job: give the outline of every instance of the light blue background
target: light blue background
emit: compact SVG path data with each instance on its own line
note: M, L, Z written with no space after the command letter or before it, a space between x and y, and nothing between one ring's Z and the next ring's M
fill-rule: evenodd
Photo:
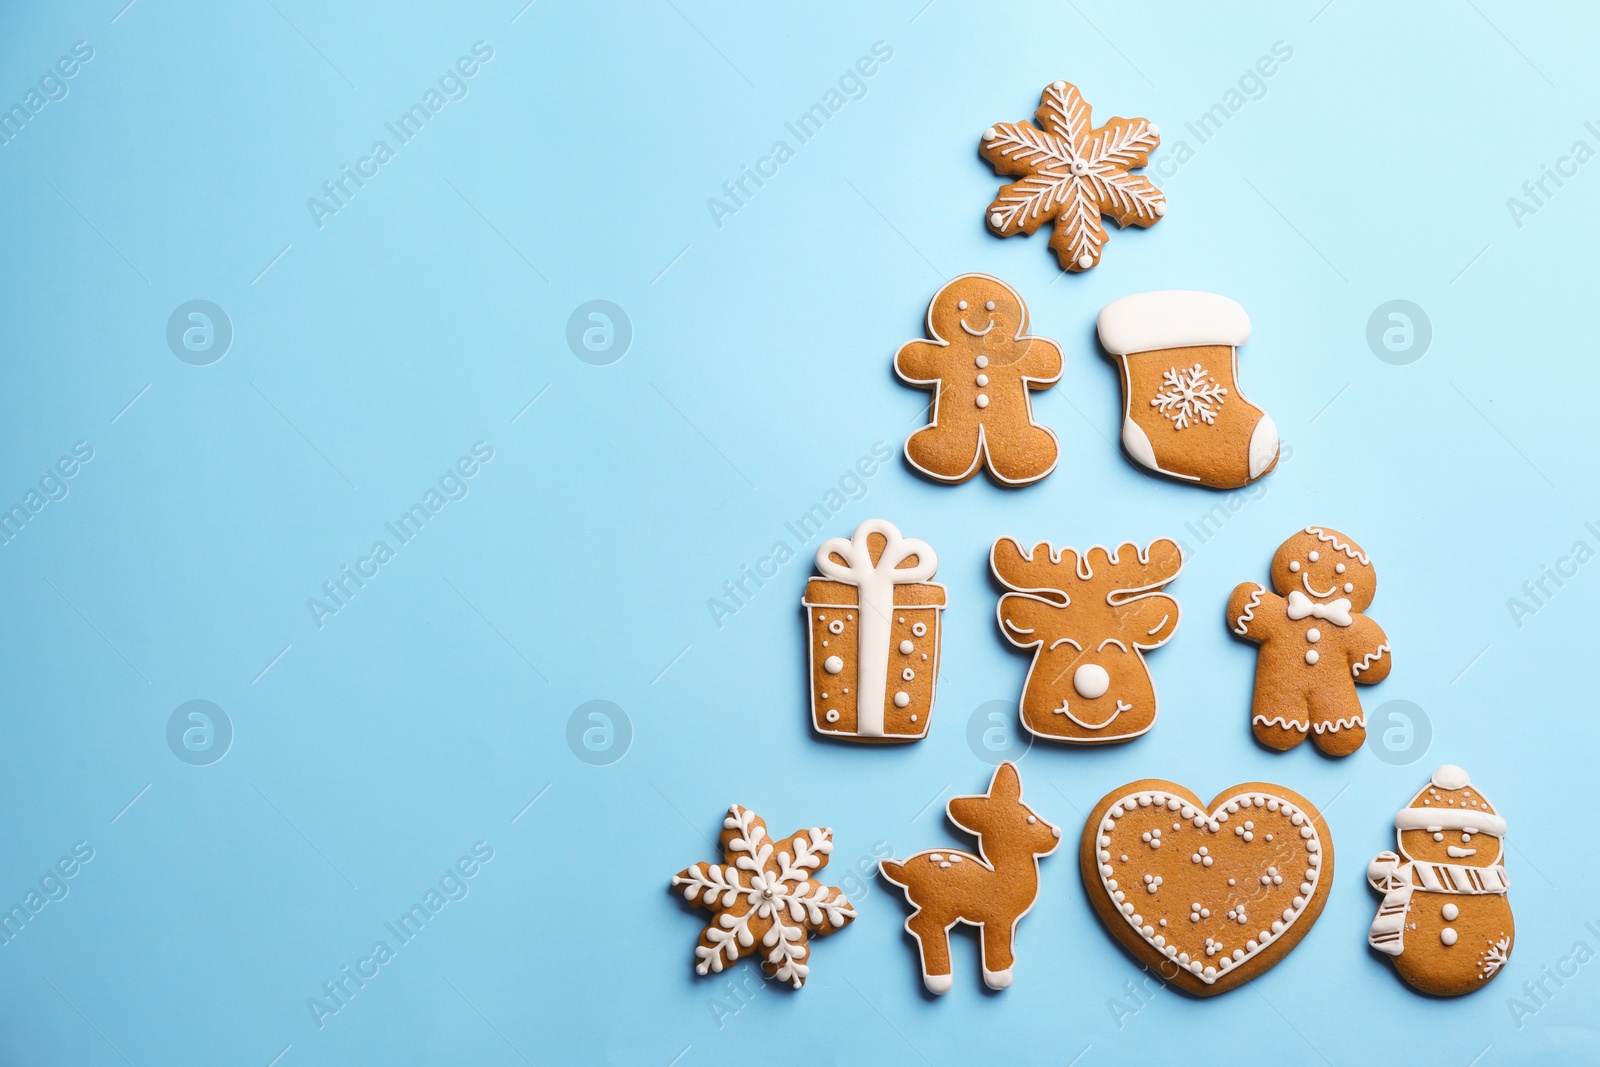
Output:
M1600 964L1590 963L1514 1019L1510 999L1596 934L1594 610L1600 563L1590 563L1518 627L1506 603L1597 526L1593 280L1600 162L1582 169L1517 226L1506 201L1582 139L1598 149L1593 10L1574 3L1184 5L897 3L721 7L698 0L362 5L101 0L11 7L0 20L0 101L9 106L80 39L95 56L0 154L6 358L0 372L0 497L9 508L78 440L95 456L0 554L5 613L0 902L15 903L79 840L95 855L0 954L0 1061L8 1064L915 1063L1132 1063L1182 1051L1337 1063L1414 1051L1445 1065L1594 1060ZM854 926L815 944L813 979L798 995L766 985L743 1007L691 970L700 914L667 893L671 873L704 858L729 802L751 805L780 831L831 824L836 883L859 861L958 841L939 798L982 789L990 769L967 747L967 720L988 700L1015 701L1028 663L996 634L986 548L1000 534L1072 544L1179 536L1192 550L1173 592L1185 612L1176 640L1150 656L1163 714L1147 738L1100 752L1036 746L1021 763L1029 799L1068 831L1020 934L1016 987L984 993L972 937L956 937L954 992L925 998L894 893L868 880ZM1119 1026L1113 1002L1140 973L1091 915L1072 855L1084 812L1107 790L1143 775L1174 778L1206 796L1245 779L1280 781L1324 806L1337 848L1337 878L1321 921L1288 959L1250 986L1204 1003L1162 991ZM880 440L897 453L831 521L830 535L880 515L936 545L949 595L943 676L930 738L894 750L819 743L808 724L800 598L815 540L719 629L706 606ZM1310 521L1344 529L1371 551L1382 578L1372 614L1392 635L1396 668L1366 701L1413 700L1432 721L1432 748L1410 765L1261 750L1247 732L1254 650L1227 637L1221 606L1235 582L1260 579L1279 540ZM1240 375L1294 452L1206 544L1184 530L1227 496L1144 477L1116 449L1117 377L1091 344L1095 310L1120 295L1175 286L1228 293L1253 317ZM942 279L969 270L1003 275L1029 300L1036 331L1063 342L1066 374L1034 407L1062 439L1061 468L1024 492L921 482L897 456L927 401L889 371ZM1462 763L1509 820L1517 946L1506 973L1478 995L1445 1003L1412 994L1364 944L1377 899L1362 880L1366 859L1392 842L1392 816L1439 762ZM1153 231L1114 232L1101 267L1063 277L1040 237L996 240L981 222L998 182L975 152L986 124L1025 118L1053 78L1077 82L1098 115L1148 116L1163 127L1169 214ZM495 854L454 901L320 1029L306 1004L480 840ZM306 604L480 440L495 457L346 607L317 627ZM481 39L494 57L337 215L316 226L305 204ZM706 206L879 40L894 58L735 215L717 226ZM223 306L237 333L227 357L206 368L180 362L163 339L172 309L197 297ZM636 336L620 363L589 366L564 341L572 309L597 297L625 307ZM220 763L190 767L167 749L167 717L191 698L224 707L236 736ZM591 698L621 705L635 736L620 762L592 767L568 749L567 717ZM1389 366L1365 342L1371 311L1395 297L1421 305L1435 334L1420 362ZM1184 130L1280 40L1294 55L1205 145Z

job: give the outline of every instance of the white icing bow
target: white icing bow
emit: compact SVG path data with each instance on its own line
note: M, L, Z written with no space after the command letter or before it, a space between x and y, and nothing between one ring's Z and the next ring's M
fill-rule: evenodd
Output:
M938 557L926 542L902 537L897 527L885 520L870 519L860 523L849 540L834 537L823 542L816 553L816 567L825 577L857 586L859 604L857 701L857 733L864 736L884 737L884 712L895 585L922 582L934 576ZM881 535L887 542L875 566L872 561L869 540L871 534ZM899 565L914 555L917 563L900 569ZM843 560L842 564L831 558L836 555Z
M1300 620L1309 616L1329 622L1341 627L1352 626L1351 601L1347 598L1340 598L1324 604L1313 601L1299 590L1294 590L1289 593L1287 600L1287 615L1290 620Z

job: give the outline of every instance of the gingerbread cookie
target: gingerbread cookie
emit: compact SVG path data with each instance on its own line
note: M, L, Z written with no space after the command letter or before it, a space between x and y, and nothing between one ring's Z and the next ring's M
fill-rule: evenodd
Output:
M1308 800L1280 786L1252 781L1223 791L1208 806L1182 785L1148 778L1107 793L1088 816L1080 848L1081 873L1092 905L1110 931L1136 960L1182 990L1202 997L1224 992L1262 974L1285 957L1314 924L1325 905L1334 872L1333 846L1325 819Z
M927 581L937 570L937 558L931 547L921 540L903 538L895 525L873 518L859 524L850 540L834 537L823 542L816 553L816 565L823 577L809 579L802 602L808 611L813 728L826 735L873 742L914 740L926 736L931 720L939 662L941 613L945 605L945 587Z
M904 343L895 356L895 373L909 385L933 390L931 423L912 433L905 445L906 460L918 471L941 482L960 483L973 475L982 462L997 481L1008 486L1028 485L1048 475L1056 466L1059 445L1053 431L1034 423L1029 390L1047 388L1061 378L1061 348L1051 339L1027 336L1028 312L1022 298L1010 285L987 274L965 274L945 284L930 302L927 317L928 339Z
M1391 671L1390 645L1382 628L1362 614L1375 597L1376 574L1366 553L1348 537L1337 531L1311 526L1282 543L1270 565L1274 593L1252 582L1235 586L1227 606L1226 621L1234 634L1259 645L1251 724L1258 741L1277 750L1289 750L1311 736L1322 752L1343 757L1359 749L1366 736L1364 714L1354 685L1380 683Z
M800 988L809 974L809 935L827 935L851 922L857 914L840 889L820 883L812 876L826 865L833 846L830 828L813 828L779 841L769 839L765 822L746 808L732 805L720 836L724 863L698 863L674 875L670 882L688 901L714 913L715 918L702 932L695 952L697 973L719 972L743 956L760 953L767 976Z
M998 766L985 795L952 797L946 804L950 822L979 838L979 854L945 849L920 852L903 861L881 860L879 868L886 879L904 889L907 901L916 908L904 926L918 941L924 983L930 992L941 995L953 987L948 931L960 922L980 929L983 980L990 989L1007 989L1013 981L1015 931L1021 917L1031 909L1038 893L1038 860L1058 848L1061 829L1043 820L1023 802L1017 766L1008 760Z
M1241 487L1269 473L1277 463L1280 443L1274 420L1246 400L1238 384L1237 350L1250 336L1250 320L1240 304L1221 296L1202 292L1166 291L1138 294L1118 299L1101 310L1097 322L1100 343L1118 362L1124 405L1121 440L1128 455L1147 469L1181 480L1226 490Z
M1423 993L1452 997L1479 989L1500 972L1509 957L1514 937L1513 917L1507 898L1508 882L1503 862L1506 821L1472 785L1465 769L1444 764L1395 819L1398 852L1382 851L1368 866L1368 882L1384 896L1367 938L1371 947L1391 957L1400 976Z
M1035 651L1020 701L1022 723L1033 735L1082 745L1125 741L1149 731L1157 716L1156 693L1142 653L1166 643L1175 633L1180 615L1177 601L1159 591L1176 578L1182 566L1182 551L1172 539L1158 539L1142 550L1128 542L1113 552L1097 545L1081 554L1068 547L1055 552L1047 542L1026 551L1012 538L1000 538L991 549L991 572L1008 590L996 607L1000 630L1014 646Z
M1092 127L1090 108L1074 85L1060 80L1045 88L1035 117L1038 127L1026 122L995 124L984 131L979 152L998 174L1022 177L1021 181L1002 186L985 214L990 230L1001 237L1033 233L1046 222L1055 223L1050 244L1063 270L1081 272L1096 266L1108 235L1100 216L1109 215L1123 228L1131 224L1148 229L1167 213L1165 195L1146 178L1128 172L1145 166L1160 140L1158 127L1146 119L1112 118L1099 128Z

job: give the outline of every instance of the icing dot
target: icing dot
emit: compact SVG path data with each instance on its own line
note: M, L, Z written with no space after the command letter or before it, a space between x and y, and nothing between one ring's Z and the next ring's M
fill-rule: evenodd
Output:
M1236 880L1231 877L1227 879L1227 883L1229 886L1233 886L1236 884Z
M1085 254L1079 258L1077 262L1080 269L1087 270L1094 264L1091 255Z
M996 136L996 129L992 126L987 128L986 128L983 134L983 138L987 140L993 140Z
M1147 126L1149 133L1153 136L1160 136L1160 130L1157 124L1153 123L1148 123Z
M1456 944L1458 937L1457 932L1452 928L1446 927L1441 930L1440 937L1441 943L1448 947Z
M976 385L980 387L986 387L989 383L989 379L987 375L983 373L979 373L976 378Z
M1459 912L1457 905L1451 903L1445 905L1442 910L1442 917L1447 921L1453 921L1458 918Z
M904 708L908 706L910 702L910 695L902 691L895 693L893 700L896 707L900 708Z
M985 309L989 311L993 311L995 309L996 305L994 301L990 300L985 303Z
M918 637L924 636L927 632L927 628L925 624L919 621L913 624L912 629L913 634Z
M1308 553L1307 557L1310 562L1314 563L1319 561L1320 555L1316 550L1313 550Z
M904 624L906 620L904 616L900 616L898 619L898 623Z
M1346 569L1346 565L1343 562L1336 564L1335 571L1336 573L1341 574L1345 573Z
M990 215L990 225L996 228L1002 228L1002 216L998 213Z
M1306 636L1307 641L1313 643L1319 642L1322 636L1319 629L1312 628L1307 631Z
M910 721L914 723L918 721L919 718L917 714L913 713L910 717Z
M1301 837L1307 839L1311 838L1315 830L1310 825L1300 827L1300 833Z
M989 399L986 394L981 393L977 395L975 402L977 407L981 409L986 408L989 404Z
M989 363L988 356L979 354L975 360L975 364L979 369L983 369L987 367Z
M844 624L842 620L835 619L827 625L830 632L836 635L841 634L844 628Z
M1434 832L1432 835L1432 839L1436 842L1442 842L1444 836L1442 832Z
M830 674L839 674L843 669L843 662L841 658L837 656L828 656L824 662L823 666L825 671Z
M1355 588L1353 583L1346 583L1343 587L1343 591L1348 594L1349 593L1353 593Z
M1064 81L1056 81L1052 83L1052 89L1057 92L1064 92L1066 84Z
M899 645L899 651L903 654L909 655L913 652L915 647L913 642L908 639L902 641Z
M1289 563L1289 569L1291 573L1297 573L1301 568L1300 562L1296 560Z
M840 713L836 710L831 709L825 712L825 720L830 723L835 723L839 721Z
M1165 202L1159 202L1153 208L1154 212L1157 217L1164 217L1167 210L1167 206ZM1152 132L1155 130L1152 126Z
M1305 660L1308 665L1315 665L1319 660L1319 653L1314 649L1306 651Z
M968 309L968 303L964 300L960 300L958 303L958 309L964 311Z
M914 669L907 667L902 672L902 678L906 681L910 681L914 679L915 675Z

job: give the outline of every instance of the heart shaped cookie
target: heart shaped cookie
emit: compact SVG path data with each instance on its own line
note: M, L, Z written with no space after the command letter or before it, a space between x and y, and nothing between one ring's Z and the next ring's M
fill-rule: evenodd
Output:
M1081 870L1090 900L1109 930L1136 958L1175 986L1200 997L1224 992L1259 975L1280 961L1309 930L1323 909L1332 880L1334 859L1331 837L1323 816L1309 801L1290 790L1268 783L1245 783L1223 791L1208 806L1184 787L1161 779L1134 781L1107 794L1086 821L1080 852Z

